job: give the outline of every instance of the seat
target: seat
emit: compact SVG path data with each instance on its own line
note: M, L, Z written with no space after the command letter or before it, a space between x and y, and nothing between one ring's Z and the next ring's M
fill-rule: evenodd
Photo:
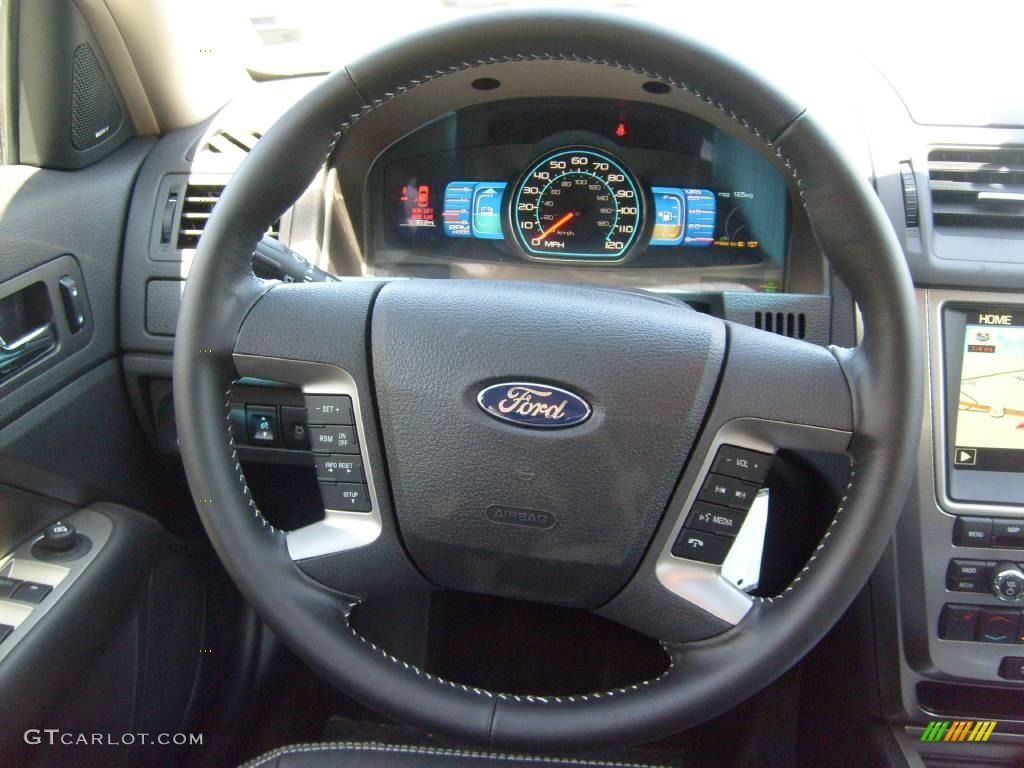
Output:
M297 744L275 749L244 764L241 768L561 768L665 768L647 763L607 761L512 754L366 742L337 742Z

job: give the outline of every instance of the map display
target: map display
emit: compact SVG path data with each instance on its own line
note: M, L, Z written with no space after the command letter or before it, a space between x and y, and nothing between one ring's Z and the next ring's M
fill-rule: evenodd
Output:
M1016 452L999 458L1015 461L1019 456L1019 471L1024 472L1024 326L1016 323L1020 319L1013 314L974 313L968 317L965 332L955 434L954 463L960 469L983 468L981 458L994 450Z

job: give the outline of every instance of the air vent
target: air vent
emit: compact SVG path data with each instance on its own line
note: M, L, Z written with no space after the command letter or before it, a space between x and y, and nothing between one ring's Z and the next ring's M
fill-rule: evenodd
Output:
M192 249L196 247L214 207L224 190L224 185L212 184L188 184L181 210L177 243L178 249ZM280 220L277 220L265 233L271 237L279 240L280 230Z
M804 313L784 312L766 312L756 311L754 315L754 324L756 328L784 336L800 339L805 339L807 330L806 317Z
M225 157L245 155L249 153L262 136L261 132L245 129L221 129L208 138L199 151L203 154L217 155Z
M997 228L1024 229L1024 147L1014 146L996 147L971 147L935 148L929 153L928 162L933 218L936 225Z

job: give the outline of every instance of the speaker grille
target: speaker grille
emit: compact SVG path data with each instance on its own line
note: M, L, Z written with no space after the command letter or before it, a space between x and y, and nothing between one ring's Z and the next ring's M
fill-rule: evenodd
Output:
M114 92L91 46L87 43L83 43L74 50L72 66L72 108L71 117L72 143L75 149L84 150L92 148L117 131L121 121L121 109Z

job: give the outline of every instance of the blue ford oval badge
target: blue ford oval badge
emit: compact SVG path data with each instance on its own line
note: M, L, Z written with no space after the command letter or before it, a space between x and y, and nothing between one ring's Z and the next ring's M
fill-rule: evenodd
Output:
M525 382L509 382L489 386L479 392L477 399L479 406L487 413L495 418L522 426L542 428L556 428L577 425L589 418L591 411L589 404L576 394L554 386Z

